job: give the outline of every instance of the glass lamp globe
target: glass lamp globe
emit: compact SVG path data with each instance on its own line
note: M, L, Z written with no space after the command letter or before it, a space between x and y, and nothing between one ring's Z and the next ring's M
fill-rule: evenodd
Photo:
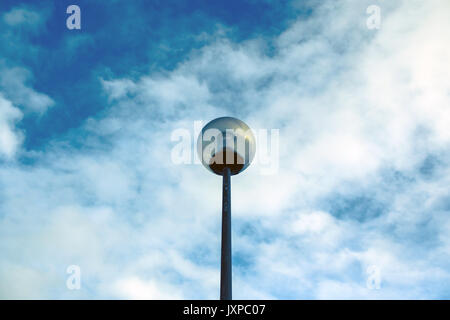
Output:
M221 117L213 120L206 124L199 135L197 143L197 150L202 164L210 171L218 175L223 175L224 169L229 167L231 175L235 175L245 170L250 164L254 157L256 149L256 143L254 135L252 131L247 124L240 120L232 117Z

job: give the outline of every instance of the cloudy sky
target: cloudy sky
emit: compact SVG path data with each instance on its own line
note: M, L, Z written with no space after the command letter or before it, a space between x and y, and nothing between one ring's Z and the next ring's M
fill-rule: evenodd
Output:
M83 299L217 299L219 295L221 179L200 165L173 163L174 131L186 130L195 149L194 121L207 122L222 115L241 118L254 129L279 129L279 142L269 146L275 170L266 171L261 160L233 179L233 296L237 299L450 299L450 4L447 0L409 1L294 1L248 0L208 1L17 1L0 1L0 299ZM67 7L73 3L81 7L81 31L66 28ZM81 289L69 290L67 267L74 265L81 269ZM379 28L371 26L371 7L382 10ZM258 144L257 158L264 148Z

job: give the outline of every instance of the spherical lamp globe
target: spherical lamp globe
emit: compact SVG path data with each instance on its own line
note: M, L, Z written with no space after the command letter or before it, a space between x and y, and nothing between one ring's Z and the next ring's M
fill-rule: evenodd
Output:
M247 124L240 120L232 117L221 117L213 120L206 124L199 135L197 143L197 150L202 164L210 171L218 175L223 175L225 168L229 168L231 175L235 175L245 170L250 164L254 157L256 149L256 143L254 135L252 131Z

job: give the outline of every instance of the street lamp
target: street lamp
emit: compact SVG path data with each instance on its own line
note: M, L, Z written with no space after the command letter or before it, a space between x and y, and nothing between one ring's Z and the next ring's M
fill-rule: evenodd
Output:
M220 300L232 300L232 266L231 243L231 175L235 175L245 170L250 164L254 157L256 148L256 142L252 131L244 122L238 119L230 117L222 117L210 121L202 130L198 138L197 147L198 153L203 165L210 171L223 177L222 200L222 231L221 254L221 267Z

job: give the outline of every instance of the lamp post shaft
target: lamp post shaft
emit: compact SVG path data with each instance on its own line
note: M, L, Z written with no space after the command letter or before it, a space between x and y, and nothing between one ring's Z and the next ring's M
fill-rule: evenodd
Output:
M221 254L221 271L220 294L220 300L232 300L232 271L231 238L231 172L229 167L225 167L223 171L222 217L222 231Z

